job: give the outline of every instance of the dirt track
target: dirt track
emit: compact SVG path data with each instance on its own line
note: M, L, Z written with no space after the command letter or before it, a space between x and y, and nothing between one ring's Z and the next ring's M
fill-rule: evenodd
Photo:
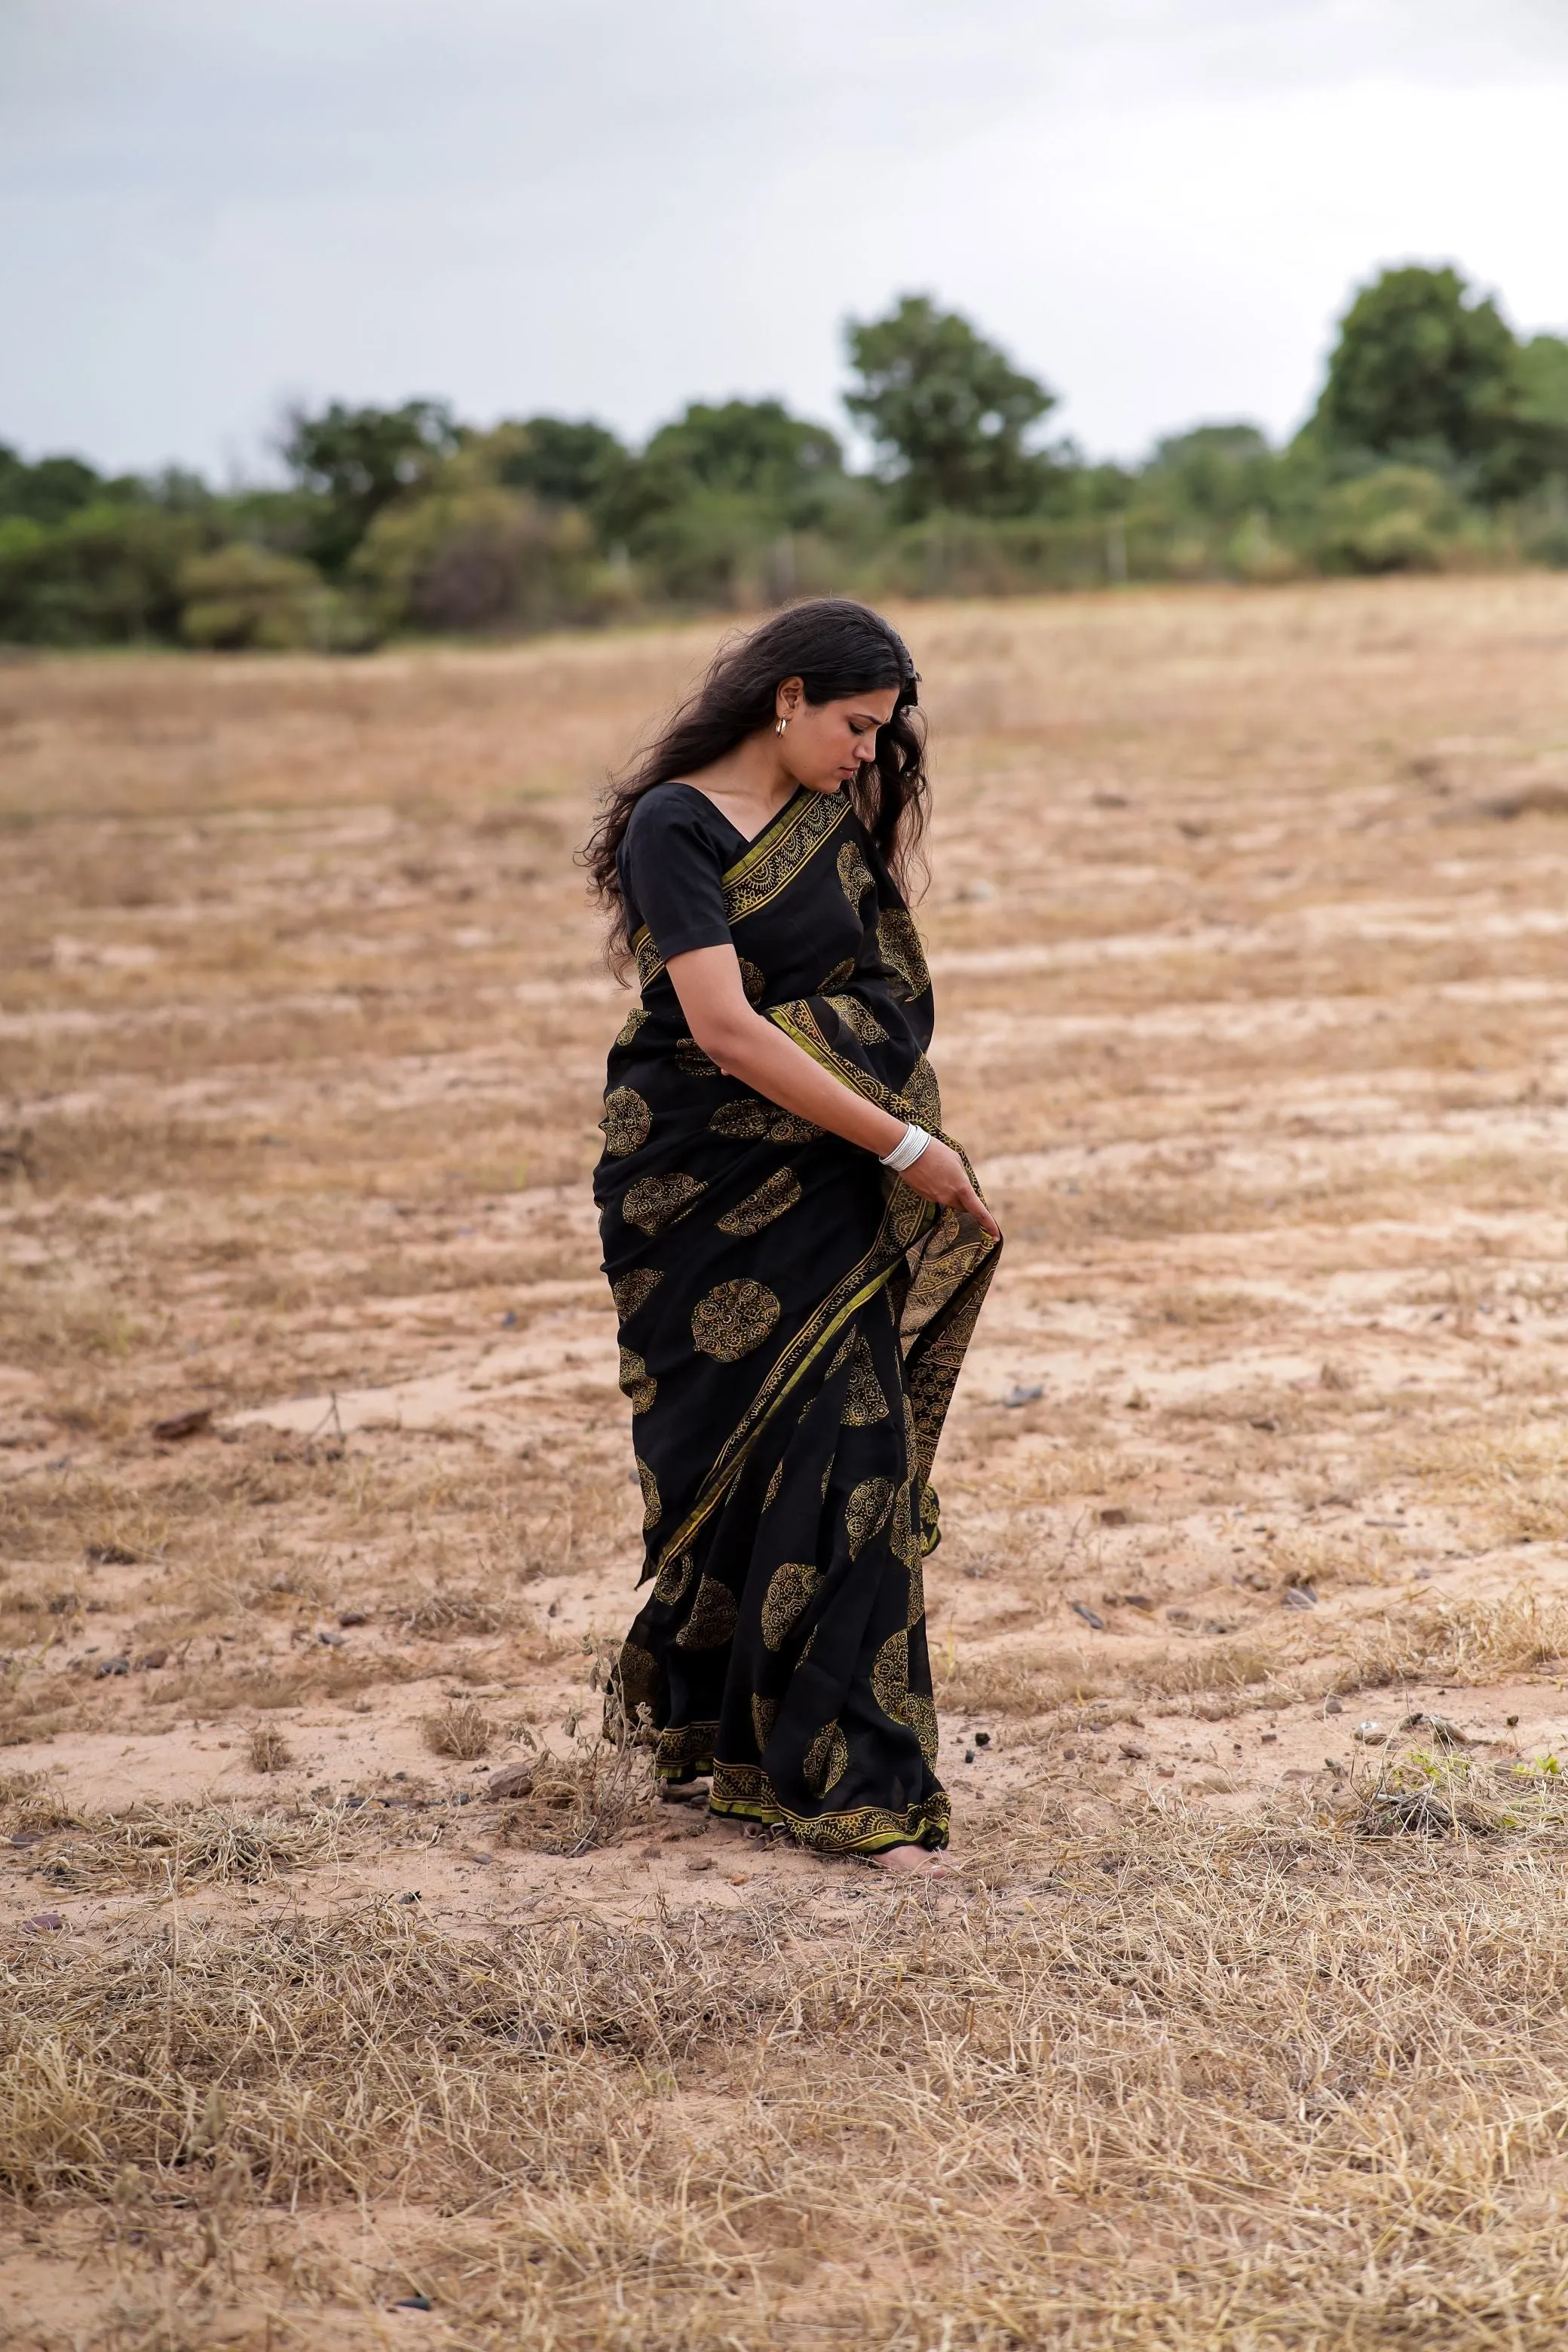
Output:
M619 1016L571 860L597 775L694 670L710 629L466 654L408 653L346 666L117 658L1 669L0 1170L0 1628L14 1836L0 1875L0 1939L21 1972L98 1966L163 1930L172 1894L214 1936L276 1918L408 1917L446 1938L792 1912L836 1951L889 1900L866 1872L773 1850L649 1805L635 1770L593 1748L603 1664L631 1612L637 1506L588 1194L604 1051ZM1024 1918L1093 1841L1225 1839L1287 1818L1338 1854L1358 1790L1404 1748L1462 1757L1489 1804L1564 1753L1568 1456L1561 1419L1568 1330L1568 580L1526 578L919 608L902 616L927 685L939 796L925 904L946 1123L970 1147L1009 1243L938 1468L950 1538L927 1576L961 1882L931 1916ZM268 2285L247 2235L220 2326L211 2259L164 2300L61 2266L114 2200L90 2167L39 2156L28 2126L4 2153L44 2235L9 2278L24 2343L381 2342L388 2246L415 2242L435 2193L387 2212L374 2259L319 2214L320 2276ZM1111 2328L1068 2264L1032 2336L943 2269L989 2228L960 2218L913 2273L884 2252L852 2295L805 2255L767 2324L788 2341L841 2340L913 2343L947 2314L952 2343L1190 2341ZM755 2263L728 2306L675 2273L612 2320L591 2294L553 2341L763 2341ZM494 2310L457 2301L430 2342L487 2343L525 2309L496 2286ZM521 1806L475 1803L498 1764L534 1754L540 1785ZM1313 2335L1306 2290L1245 2344L1386 2340ZM272 1823L248 1864L214 1824ZM205 1408L198 1433L160 1443L153 1423ZM287 1760L253 1769L252 1735L270 1726Z

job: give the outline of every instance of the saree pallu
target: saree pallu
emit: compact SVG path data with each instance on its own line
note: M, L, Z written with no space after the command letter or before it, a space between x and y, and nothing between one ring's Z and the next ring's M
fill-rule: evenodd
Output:
M939 1505L930 1475L942 1424L1000 1246L971 1218L936 1209L860 1150L727 1077L688 1034L672 984L646 929L634 942L642 992L611 1050L595 1190L642 1494L648 1597L621 1652L608 1696L611 1724L657 1738L656 1772L669 1785L710 1773L712 1811L786 1827L799 1841L826 1850L874 1852L902 1843L945 1843L950 1807L935 1772L938 1736L925 1631L922 1562L940 1538ZM933 1026L931 988L913 921L846 794L801 790L723 876L726 908L749 1001L847 1087L900 1117L940 1131L940 1094L925 1052Z

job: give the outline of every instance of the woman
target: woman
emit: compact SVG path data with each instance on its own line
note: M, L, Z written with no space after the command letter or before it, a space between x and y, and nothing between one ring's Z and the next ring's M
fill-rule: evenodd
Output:
M658 1734L657 1772L667 1792L708 1779L715 1815L785 1826L803 1844L868 1855L896 1870L931 1870L948 1834L924 1625L921 1561L939 1538L931 1455L1002 1238L961 1153L940 1136L930 978L900 887L923 823L926 787L914 667L894 629L857 603L826 599L790 609L719 655L701 688L608 800L586 855L621 968L635 961L642 993L610 1052L596 1192L643 1496L648 1598L622 1648L611 1713Z

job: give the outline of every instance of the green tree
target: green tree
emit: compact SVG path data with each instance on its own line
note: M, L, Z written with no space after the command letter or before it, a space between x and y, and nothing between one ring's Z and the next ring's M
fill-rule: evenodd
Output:
M880 455L880 468L904 517L917 519L937 509L998 515L1027 513L1040 504L1059 467L1029 446L1028 436L1057 404L1047 386L1016 368L1002 349L984 339L960 314L939 311L928 296L907 295L880 320L849 322L846 347L858 383L846 397L846 407L868 430Z
M417 398L395 409L351 408L336 401L318 416L297 411L290 415L280 452L300 487L310 493L315 503L307 521L301 552L333 576L343 572L376 515L387 505L429 478L439 462L458 447L461 436L447 403Z
M592 421L539 415L497 429L508 436L508 445L496 467L497 479L506 488L528 490L543 507L576 507L593 515L612 494L631 462L629 452L612 431Z
M1489 298L1472 293L1457 269L1408 267L1386 270L1356 295L1342 321L1314 421L1327 445L1408 458L1422 456L1452 462L1483 461L1497 449L1509 418L1516 350L1513 335Z
M96 503L130 501L137 497L141 487L130 478L109 481L83 460L66 456L54 456L28 464L12 448L0 444L0 517L19 517L47 526L62 522L69 515Z

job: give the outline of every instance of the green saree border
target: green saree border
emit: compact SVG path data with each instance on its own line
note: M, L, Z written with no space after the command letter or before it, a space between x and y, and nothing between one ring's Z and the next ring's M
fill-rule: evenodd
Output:
M896 1194L887 1205L872 1247L830 1292L779 1356L709 1472L692 1509L644 1571L642 1581L658 1574L691 1540L724 1500L764 1427L851 1317L890 1280L909 1248L936 1214L934 1207L908 1193L901 1202ZM930 1214L911 1220L908 1203Z
M715 1817L784 1825L797 1843L822 1853L872 1854L909 1843L939 1849L948 1844L952 1805L945 1791L935 1788L926 1799L900 1811L871 1806L820 1814L800 1814L781 1803L765 1771L757 1766L728 1764L715 1760L708 1810Z

